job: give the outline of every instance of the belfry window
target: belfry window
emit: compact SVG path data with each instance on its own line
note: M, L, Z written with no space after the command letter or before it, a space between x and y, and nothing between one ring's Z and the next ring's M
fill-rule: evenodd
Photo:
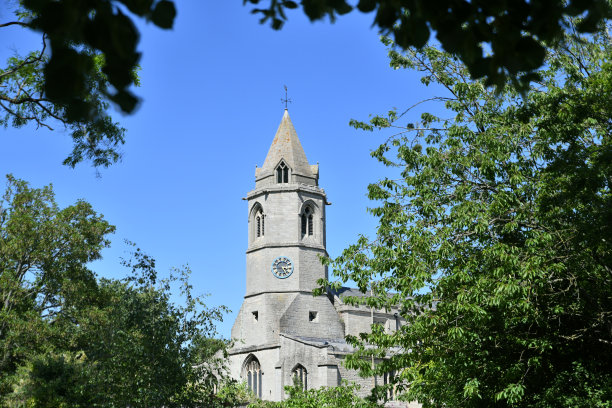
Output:
M264 236L265 230L265 217L261 208L257 211L255 219L256 221L256 237L259 237Z
M307 390L308 389L307 384L307 371L303 365L299 364L293 369L292 373L292 377L294 384L295 385L300 386L303 390Z
M307 236L305 235L312 236L313 234L313 212L311 208L310 207L306 207L303 212L301 216L301 229L302 237Z
M277 183L288 183L289 181L289 169L287 165L286 165L284 161L281 161L276 170Z
M262 394L262 374L261 367L257 359L252 355L248 357L243 369L243 379L246 379L248 389L252 391L257 397L261 398Z

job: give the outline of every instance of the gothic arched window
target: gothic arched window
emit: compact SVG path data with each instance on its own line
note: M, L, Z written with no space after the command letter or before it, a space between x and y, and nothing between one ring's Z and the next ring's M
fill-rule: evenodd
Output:
M265 232L265 217L261 208L259 208L256 213L255 217L256 223L256 237L259 237L264 236Z
M276 170L277 183L288 183L289 181L289 169L287 165L286 165L284 161L281 161Z
M243 378L246 382L249 389L257 396L261 399L262 393L262 373L260 364L256 357L250 355L245 361L243 372Z
M388 400L395 400L396 398L396 388L394 383L395 375L395 371L390 371L392 372L385 373L383 377L383 383L386 387L386 395Z
M251 209L249 216L249 242L251 243L255 242L259 238L265 236L265 224L266 214L264 213L262 205L258 202L256 202Z
M308 389L307 384L307 371L305 367L300 364L299 364L293 369L292 373L292 377L294 384L295 385L299 385L303 390L307 390Z
M313 211L310 206L306 206L301 216L301 231L302 237L307 236L305 235L312 236L313 234Z

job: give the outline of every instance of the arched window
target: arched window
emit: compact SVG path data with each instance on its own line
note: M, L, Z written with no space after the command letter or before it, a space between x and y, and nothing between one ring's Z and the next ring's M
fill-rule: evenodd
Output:
M243 372L243 378L246 382L249 389L257 396L261 399L262 393L262 374L261 367L259 361L255 357L251 355L245 361Z
M313 210L308 205L304 210L301 216L301 229L302 237L307 236L305 235L312 236L313 234Z
M252 243L261 237L265 236L265 223L266 215L264 213L262 205L258 202L256 202L251 209L249 216L249 237L250 243Z
M289 181L289 169L287 165L282 160L276 169L277 183L288 183Z
M259 208L256 213L255 220L256 218L256 237L259 237L264 236L265 230L265 217L261 208Z
M294 384L295 385L300 386L303 390L307 390L308 389L307 384L307 371L305 367L300 364L299 364L293 369L292 373L292 377Z
M394 383L395 375L395 371L390 371L392 372L386 373L384 374L383 379L383 384L387 387L386 391L386 395L388 400L395 400L396 398L396 388Z

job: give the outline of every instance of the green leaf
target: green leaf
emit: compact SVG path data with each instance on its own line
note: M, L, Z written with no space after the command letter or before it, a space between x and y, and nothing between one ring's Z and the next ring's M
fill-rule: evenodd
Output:
M151 16L151 21L156 25L161 28L165 29L169 29L173 27L173 23L176 16L176 10L173 2L168 0L161 0L157 2Z
M360 0L357 6L358 10L362 12L367 13L372 11L376 8L377 2L376 0Z

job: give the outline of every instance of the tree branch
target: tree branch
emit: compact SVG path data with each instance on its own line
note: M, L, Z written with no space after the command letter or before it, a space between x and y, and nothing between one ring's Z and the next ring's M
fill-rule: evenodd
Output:
M37 57L28 57L17 66L9 70L0 73L0 78L5 76L10 75L16 72L25 66L31 64L39 62L43 60L45 49L46 51L46 36L47 35L43 34L42 42L43 46L40 52Z
M37 124L38 126L42 126L47 128L50 130L55 130L47 124L40 120L38 117L34 116L23 116L12 110L0 101L0 107L1 107L12 115L20 119L25 120L34 120ZM37 103L40 107L47 111L48 111L41 103ZM1 94L0 96L0 100L4 99L3 98ZM55 115L51 115L52 117L57 118Z
M23 27L30 27L29 24L23 22L17 21L13 21L9 22L0 24L0 28L16 25Z

